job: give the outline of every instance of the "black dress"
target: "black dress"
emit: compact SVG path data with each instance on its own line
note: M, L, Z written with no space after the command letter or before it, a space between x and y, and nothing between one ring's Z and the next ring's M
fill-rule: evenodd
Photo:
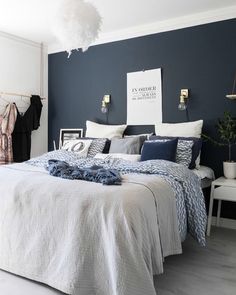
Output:
M17 117L14 130L12 136L13 152L13 156L14 162L22 162L30 159L31 145L31 132L37 129L40 125L40 118L43 104L42 106L41 98L36 95L31 95L31 102L29 107L22 116L16 106L17 112Z

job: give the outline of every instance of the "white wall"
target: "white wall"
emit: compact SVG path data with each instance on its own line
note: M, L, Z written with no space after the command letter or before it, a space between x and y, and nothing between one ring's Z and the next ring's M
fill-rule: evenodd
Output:
M44 66L43 69L43 90L40 83L41 53L41 49L40 44L25 40L14 36L8 35L4 33L0 33L0 92L10 92L24 94L40 94L40 89L43 96L47 98L47 56L46 49L43 55ZM48 147L48 124L47 120L48 116L48 100L43 100L43 107L41 119L41 125L38 130L32 132L32 143L31 156L37 156L47 151ZM20 97L3 96L3 98L16 103L20 111L24 112L29 107L29 99L23 98L26 103L22 101ZM0 113L2 113L6 104L4 100L0 98Z

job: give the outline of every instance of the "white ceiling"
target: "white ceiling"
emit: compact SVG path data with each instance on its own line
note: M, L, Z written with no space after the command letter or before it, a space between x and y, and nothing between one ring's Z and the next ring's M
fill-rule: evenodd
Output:
M133 27L140 26L185 16L229 7L235 5L235 0L143 0L90 0L97 8L103 18L102 34L110 34L114 31L119 31ZM33 41L51 44L56 41L50 29L50 22L59 0L0 0L0 31L16 35Z

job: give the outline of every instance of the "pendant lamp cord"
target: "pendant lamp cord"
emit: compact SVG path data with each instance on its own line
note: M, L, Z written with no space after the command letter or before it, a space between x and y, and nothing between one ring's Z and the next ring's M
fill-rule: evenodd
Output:
M235 76L233 84L232 94L236 94L235 93L234 90L235 92L236 80L236 74L235 72Z

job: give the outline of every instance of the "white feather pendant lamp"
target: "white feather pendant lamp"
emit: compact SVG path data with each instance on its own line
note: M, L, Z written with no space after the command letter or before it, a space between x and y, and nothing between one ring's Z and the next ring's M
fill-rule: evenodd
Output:
M68 53L68 57L70 57L72 50L82 48L82 51L86 51L91 44L96 40L101 27L102 21L101 17L96 8L90 3L83 0L63 0L59 6L57 11L53 20L53 24L52 29L55 35L59 41Z

